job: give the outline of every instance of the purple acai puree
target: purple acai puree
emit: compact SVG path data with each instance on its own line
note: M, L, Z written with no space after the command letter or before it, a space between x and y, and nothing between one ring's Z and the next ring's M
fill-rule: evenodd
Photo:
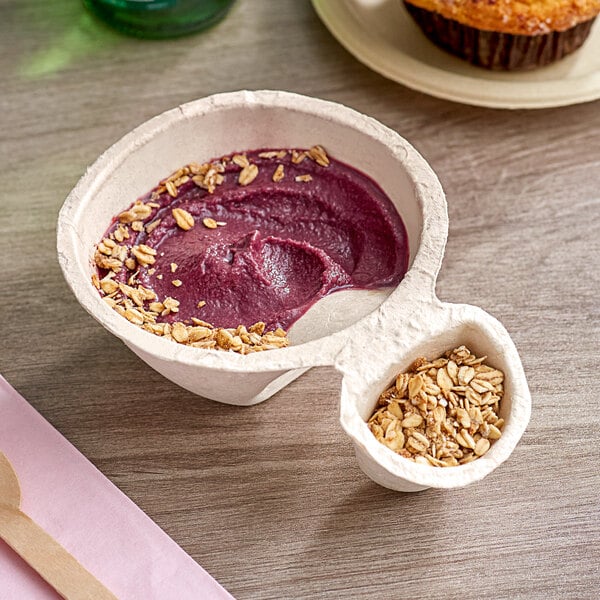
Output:
M191 181L179 186L176 199L165 192L152 201L160 205L143 221L145 225L161 218L160 224L149 233L131 231L126 246L145 244L158 251L153 269L141 268L137 277L140 284L155 291L160 302L169 296L179 301L179 313L157 318L158 322L189 321L193 316L220 327L235 327L264 321L269 329L280 327L286 330L319 299L337 290L353 288L371 289L395 286L402 280L408 265L408 242L405 227L391 201L374 181L356 169L330 158L329 167L322 166L308 158L295 165L289 153L283 158L262 158L263 149L244 153L259 169L257 177L246 187L237 183L241 167L230 161L226 162L223 182L211 194ZM178 227L172 214L174 208L182 208L194 217L195 225L187 232ZM284 178L276 183L271 179L278 164L284 165ZM208 217L225 224L214 229L203 226L203 219ZM132 273L124 269L115 278L124 283ZM296 181L295 176L310 175L311 181ZM118 227L116 220L106 237ZM173 283L174 279L182 282L178 288ZM151 201L150 193L141 200ZM198 308L199 301L207 303Z

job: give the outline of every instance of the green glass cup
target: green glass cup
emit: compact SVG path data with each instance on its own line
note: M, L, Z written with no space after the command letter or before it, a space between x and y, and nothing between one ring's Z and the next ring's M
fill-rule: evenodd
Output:
M88 9L111 26L127 34L148 38L166 38L184 35L203 30L212 26L222 20L235 0L82 0Z

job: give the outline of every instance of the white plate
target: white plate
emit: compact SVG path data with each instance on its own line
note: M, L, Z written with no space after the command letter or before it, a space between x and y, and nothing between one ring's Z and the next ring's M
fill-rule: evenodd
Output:
M572 55L553 65L524 73L498 73L475 67L439 49L427 39L406 11L401 0L311 0L320 18L341 44L359 60L380 74L414 89L437 97L473 105L507 109L556 107L590 101L600 98L600 20L596 23L582 48Z

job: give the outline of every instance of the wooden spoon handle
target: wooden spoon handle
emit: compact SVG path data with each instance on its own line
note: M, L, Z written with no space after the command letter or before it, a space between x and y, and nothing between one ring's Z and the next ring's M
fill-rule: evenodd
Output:
M0 537L32 567L60 595L67 600L117 600L117 598L90 573L62 546L31 519L17 508L0 504Z

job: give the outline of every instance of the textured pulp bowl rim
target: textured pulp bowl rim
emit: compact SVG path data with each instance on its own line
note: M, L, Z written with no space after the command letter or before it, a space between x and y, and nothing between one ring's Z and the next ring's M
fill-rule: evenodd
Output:
M130 323L103 302L77 260L80 243L76 225L84 216L85 207L93 201L94 193L126 159L129 155L175 124L215 111L246 107L281 108L317 117L357 131L388 147L413 183L415 196L420 207L423 225L419 245L412 264L404 279L375 312L380 312L387 304L395 302L410 280L432 296L438 271L442 261L448 228L445 196L437 177L423 157L399 134L374 119L341 104L288 92L262 90L232 92L213 95L178 106L146 121L124 136L109 148L90 166L66 199L58 217L57 234L58 257L65 279L79 302L85 310L122 341L162 360L234 372L265 372L329 364L333 364L346 339L362 328L373 313L365 316L352 326L328 336L286 348L248 355L189 347L160 338ZM323 355L325 342L331 343Z

